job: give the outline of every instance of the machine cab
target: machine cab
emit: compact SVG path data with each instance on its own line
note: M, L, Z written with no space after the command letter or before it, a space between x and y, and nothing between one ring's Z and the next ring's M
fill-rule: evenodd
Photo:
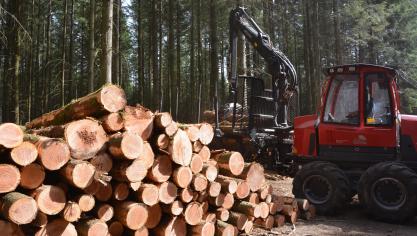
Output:
M295 148L300 145L296 140L302 137L297 137L298 134L307 134L311 137L303 140L310 142L309 148L298 147L303 151L302 156L318 156L323 159L342 161L374 161L390 160L395 158L399 139L397 131L396 119L398 114L399 102L395 80L396 71L391 68L373 65L360 64L333 67L326 70L326 81L318 116L308 116L304 119L295 120ZM315 118L314 126L306 125L307 117ZM311 132L300 132L303 125Z

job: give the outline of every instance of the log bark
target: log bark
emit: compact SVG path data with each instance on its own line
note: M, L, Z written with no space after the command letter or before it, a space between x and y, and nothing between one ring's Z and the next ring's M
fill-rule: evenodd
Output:
M242 156L239 152L225 152L217 155L214 155L213 159L217 161L219 169L221 174L229 176L231 175L233 176L237 176L241 174L244 168L244 160Z
M296 203L297 201L298 208L303 210L304 211L308 211L310 206L310 202L309 204L308 200L304 199L295 199Z
M251 202L241 201L237 201L232 208L232 210L240 213L258 218L260 217L261 213L260 209L257 204L249 203Z
M80 207L77 202L68 201L66 204L66 205L61 214L64 219L69 222L73 222L78 221L78 220L80 217L82 212Z
M101 204L96 207L96 214L98 219L104 222L108 222L109 221L113 218L114 214L114 209L112 205L107 204L103 203L105 204Z
M94 178L95 171L95 167L91 164L89 162L81 161L72 161L66 164L66 166L60 170L61 175L72 185L78 188L83 189L87 187L87 186L91 184Z
M101 116L107 113L117 112L123 109L127 103L124 91L117 86L108 84L104 86L100 89L73 102L61 108L45 114L37 118L26 124L26 127L31 129L36 128L54 125L60 125L68 122L86 117L96 117Z
M166 155L161 155L156 157L152 167L151 168L148 172L147 177L149 179L155 182L161 183L167 181L170 177L172 173L172 163L170 157Z
M104 202L106 202L110 200L112 196L113 192L112 185L108 183L107 184L99 183L101 182L96 182L98 186L98 188L95 194L94 195L97 200Z
M216 181L217 181L221 184L222 190L223 192L227 192L233 194L237 191L237 181L236 181L233 179L225 176L219 175L218 174Z
M152 206L158 203L159 201L159 190L157 186L153 184L145 184L145 183L141 185L138 190L137 193L138 200L149 206Z
M62 211L64 208L66 204L66 196L64 191L59 187L52 185L43 185L35 190L32 194L32 197L36 200L39 210L44 213L48 215L55 215Z
M273 228L274 222L274 217L270 215L264 219L255 219L254 224L256 225L254 226L260 227L265 229L270 230Z
M50 222L45 226L41 228L36 232L35 236L54 236L58 235L73 236L78 236L77 231L74 225L71 223L63 219L59 218Z
M191 235L194 236L214 236L215 234L215 224L212 222L202 222L195 226L192 226L191 229Z
M274 226L279 227L281 227L285 225L285 216L283 215L277 214L276 216L275 214L274 225Z
M35 218L30 224L36 227L40 227L38 228L45 227L47 225L48 221L48 216L42 212L40 211L38 211L36 216ZM3 232L2 230L1 232Z
M128 197L130 192L129 190L129 186L127 183L121 182L117 182L119 183L114 184L113 191L113 197L115 200L122 201L126 200Z
M22 144L24 138L24 134L22 130L22 128L15 124L11 123L2 123L4 124L0 124L0 147L2 147L10 149L15 148Z
M168 150L171 155L172 161L176 163L177 164L184 166L189 166L192 156L192 146L190 141L188 137L184 131L180 130L178 130L174 136L169 146Z
M238 230L232 225L219 220L217 220L216 223L216 235L223 236L236 236L238 232Z
M112 221L108 226L108 230L111 236L122 236L124 232L124 226L118 221Z
M161 183L158 185L159 193L159 201L165 204L168 204L173 203L177 195L177 186L173 183L169 181L165 181L167 182Z
M104 129L107 133L114 133L119 131L123 129L124 127L124 123L123 118L121 114L117 112L113 112L104 116L99 119Z
M9 164L0 164L0 193L5 193L10 192L15 190L19 184L21 179L21 176L19 170L16 166Z
M126 227L133 230L137 230L144 226L149 216L149 213L148 209L145 204L129 201L124 201L126 202L121 202L115 206L115 218Z
M118 133L110 136L109 141L109 146L108 150L114 157L126 159L131 160L139 158L143 153L143 140L138 134L130 132L122 133Z
M141 136L142 140L148 140L152 133L153 129L154 119L154 115L151 111L144 107L140 106L134 107L130 106L126 106L123 115L122 113L124 124L124 130L135 133Z
M98 219L92 218L93 219L84 220L78 223L77 226L77 230L80 235L83 236L107 235L108 233L108 227L106 223Z
M12 192L3 196L1 200L1 212L4 217L10 221L19 225L22 224L27 224L34 220L36 217L38 210L36 202L33 198L18 192Z
M106 173L110 172L113 166L113 161L111 156L106 152L100 152L94 156L90 161L91 164L95 167L96 171L104 172Z
M155 228L160 222L160 221L162 217L162 212L161 208L159 204L155 204L155 205L148 207L149 213L147 220L144 227L140 227L142 228L147 227L145 228L151 229Z
M30 164L36 160L38 155L38 153L37 149L35 145L29 142L25 141L18 146L12 149L11 153L10 151L10 156L13 161L17 164L21 166L26 166Z
M242 231L243 230L245 229L245 226L248 221L248 220L247 216L241 213L230 211L230 215L228 220L226 221L229 223L237 227L237 229Z
M189 167L181 166L179 167L173 171L172 176L173 181L178 187L182 188L186 188L191 182L193 178L193 174L190 168Z

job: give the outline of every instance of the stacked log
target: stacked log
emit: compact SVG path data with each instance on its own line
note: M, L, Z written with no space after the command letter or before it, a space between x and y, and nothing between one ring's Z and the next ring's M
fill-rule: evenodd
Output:
M310 218L314 215L314 207L304 200L273 196L271 187L266 182L262 166L256 163L245 163L241 153L221 150L210 150L209 145L215 135L211 124L181 124L174 121L169 113L153 112L141 106L127 106L124 91L113 85L106 85L101 89L59 109L43 115L28 123L25 128L11 123L0 124L0 155L5 156L0 161L0 211L5 221L0 221L0 227L13 231L15 235L27 234L34 235L174 235L237 235L240 231L249 234L254 226L266 228L288 221L295 223L297 217Z

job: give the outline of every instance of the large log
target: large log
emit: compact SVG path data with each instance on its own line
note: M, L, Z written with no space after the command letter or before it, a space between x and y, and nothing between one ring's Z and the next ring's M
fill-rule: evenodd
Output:
M264 168L258 163L252 162L254 163L249 163L245 164L245 165L242 172L239 176L239 178L246 180L250 187L251 191L255 192L257 191L264 185L265 181Z
M189 188L185 188L181 190L180 189L179 198L180 198L182 202L187 203L192 201L193 197L193 191Z
M157 113L154 120L156 127L160 128L164 128L163 129L167 127L171 124L173 120L172 121L172 117L169 113L165 112L161 112L163 113Z
M244 230L245 228L245 226L248 221L248 219L246 215L241 213L230 211L230 214L228 219L227 222L237 227L238 230Z
M237 236L238 230L232 225L219 220L217 220L216 223L216 235L223 236Z
M209 183L208 189L207 191L209 196L212 197L216 197L220 194L221 190L221 186L220 183L216 182L213 182Z
M64 191L59 187L52 185L43 185L35 190L32 194L32 197L36 200L39 210L44 213L48 215L55 215L62 211L64 208L66 204L66 196Z
M68 144L61 139L53 138L49 138L33 135L27 135L24 137L34 143L37 147L38 153L38 159L40 163L45 169L53 171L62 168L69 160L71 156L70 150Z
M165 204L168 204L173 203L177 195L177 186L173 183L169 181L165 181L167 182L161 183L158 185L159 193L159 201Z
M129 201L124 201L126 202L121 202L116 205L115 208L115 218L125 226L133 230L137 230L143 226L144 226L149 216L149 211L145 204Z
M36 232L35 236L54 236L58 235L65 236L76 236L78 235L75 226L71 223L61 218L57 218L57 219L47 223L47 225L41 228Z
M5 193L10 192L15 190L19 184L21 178L19 170L16 166L9 164L0 164L0 193Z
M139 188L137 192L138 200L144 203L149 206L152 206L159 202L159 190L157 186L153 184L151 184L143 183Z
M143 155L143 141L141 137L137 134L132 132L127 132L123 133L117 133L109 137L109 152L115 157L119 158L123 158L132 160L138 158L142 155Z
M221 184L222 190L223 192L227 192L233 194L237 191L237 185L238 187L237 181L233 179L226 176L220 175L218 175L216 181L217 181Z
M184 213L184 217L187 224L192 225L196 225L201 222L203 215L203 211L199 203L197 202L190 202L186 207Z
M173 171L172 176L173 181L178 187L182 188L186 188L191 182L193 178L193 174L190 168L185 166L181 166L179 167Z
M211 157L211 153L210 149L206 146L203 146L198 153L202 159L204 161L202 162L207 162L210 158Z
M148 169L152 167L153 164L155 159L155 155L150 144L147 142L144 143L143 155L138 158L139 159L141 159L145 162L146 166Z
M0 147L10 148L8 149L14 148L22 144L24 138L24 134L22 130L18 125L11 123L2 123L4 124L0 124Z
M274 222L275 220L273 216L269 215L264 219L255 219L254 223L256 227L257 226L263 228L267 230L271 230L273 228Z
M113 161L111 156L106 152L100 152L94 156L90 161L91 164L95 167L96 171L106 172L110 172L113 166Z
M244 168L244 160L242 156L239 152L224 152L213 156L213 159L216 160L221 174L228 175L232 175L237 176L241 174Z
M216 180L218 174L218 170L217 166L212 163L204 163L203 166L203 168L201 172L206 177L208 181L212 182Z
M95 171L95 167L91 164L89 162L81 161L69 161L66 166L60 170L61 175L72 185L78 188L83 189L85 188L92 183L94 177Z
M78 223L77 225L77 229L78 233L82 236L88 236L103 235L107 235L108 233L108 227L106 223L98 219L92 218L93 219L84 220Z
M160 155L156 157L152 167L151 168L148 172L147 174L147 178L155 182L157 182L161 183L166 181L171 177L172 171L172 165L170 157L166 155Z
M168 149L170 154L171 154L172 161L176 163L177 164L184 166L189 166L190 163L192 158L192 146L190 141L188 137L184 131L180 130L178 130L171 141Z
M233 207L232 206L232 210L246 215L252 216L256 218L259 218L261 214L261 211L257 204L249 203L251 202L241 201L236 201Z
M20 169L20 175L21 177L20 182L20 186L26 189L34 189L40 186L43 182L45 177L45 173L44 169L41 165L34 163L32 163Z
M127 103L124 91L117 86L109 84L104 86L100 89L73 102L61 108L45 114L37 118L26 124L26 128L38 128L43 126L58 125L64 124L71 121L91 116L92 117L97 117L112 112L117 112L123 109Z
M194 190L200 192L206 189L207 189L208 183L208 182L205 176L199 173L198 173L193 176L192 184L192 188L193 186Z
M130 106L126 106L123 114L122 114L124 122L124 126L125 130L131 132L139 134L143 140L148 140L151 135L153 130L154 118L154 114L148 109L139 105L135 107Z
M200 125L199 132L199 139L202 144L206 145L210 144L213 139L214 135L214 131L213 126L207 123L203 123Z
M249 184L245 181L239 181L237 187L237 189L234 195L235 195L237 199L244 199L248 197L250 193L250 189Z
M30 142L25 141L18 146L12 149L11 153L10 151L10 156L13 161L17 164L21 166L26 166L30 164L36 160L38 155L38 152L36 146Z
M143 160L137 159L132 162L130 161L125 161L117 163L111 171L113 178L119 181L134 182L140 182L146 177L147 171L146 163Z
M113 113L108 114L100 118L100 120L104 129L107 133L114 133L119 131L123 129L124 128L124 124L122 115L121 114L117 112L113 112Z
M148 208L150 214L149 214L146 222L145 225L146 228L151 229L155 228L159 223L162 217L162 213L161 208L158 203L154 205L149 207Z
M229 210L222 208L217 208L216 211L216 218L219 220L223 221L227 221L229 219L230 215L230 214Z
M69 222L73 222L78 221L78 220L80 217L82 212L78 203L70 201L69 200L66 204L66 205L61 214L64 219Z
M170 125L168 125L165 129L165 134L166 134L170 137L174 136L178 130L178 126L176 122L171 122Z
M37 214L38 208L35 200L31 197L25 195L18 192L12 192L3 196L1 200L1 212L4 217L14 223L19 224L27 224L34 220Z
M215 224L212 222L208 222L204 221L195 226L192 226L191 229L192 232L191 233L192 236L214 236L215 234Z

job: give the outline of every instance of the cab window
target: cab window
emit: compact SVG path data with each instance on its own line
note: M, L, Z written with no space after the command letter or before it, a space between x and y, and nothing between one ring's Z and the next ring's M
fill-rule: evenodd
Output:
M365 125L390 125L392 121L391 107L389 91L389 81L383 73L369 73L365 75Z
M328 92L326 104L325 109L323 116L324 122L334 123L349 124L358 125L360 120L359 115L358 97L359 79L359 74L337 74L332 81Z

